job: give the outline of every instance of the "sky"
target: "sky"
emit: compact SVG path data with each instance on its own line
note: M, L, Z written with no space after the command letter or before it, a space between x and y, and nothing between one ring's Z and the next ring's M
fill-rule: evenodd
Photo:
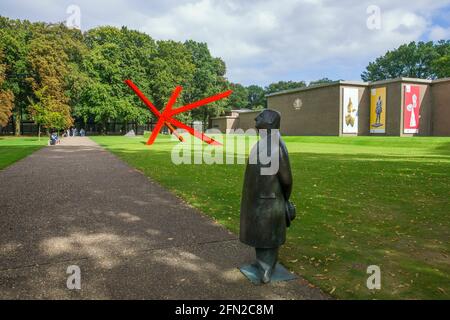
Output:
M444 39L450 39L450 0L369 0L175 0L70 0L0 0L0 15L15 18L50 22L71 21L79 24L83 31L100 25L124 26L147 33L155 39L171 39L179 41L190 39L207 43L212 54L222 58L227 66L227 76L230 81L246 85L255 84L263 86L282 80L311 81L326 77L335 80L360 80L360 76L369 62L404 43ZM80 10L79 20L74 19L73 5Z

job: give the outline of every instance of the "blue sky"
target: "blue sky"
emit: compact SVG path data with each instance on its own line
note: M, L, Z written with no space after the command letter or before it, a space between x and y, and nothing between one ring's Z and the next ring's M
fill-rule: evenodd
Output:
M368 62L408 41L450 39L450 0L417 0L413 1L395 0L339 0L189 0L146 1L142 0L80 0L76 1L46 0L25 1L21 0L1 0L0 15L16 18L49 22L66 21L70 15L66 12L70 5L78 6L81 14L80 19L82 31L100 25L126 26L145 32L156 39L172 39L180 41L191 39L208 43L212 54L224 58L227 65L227 76L229 80L247 85L254 84L265 85L280 80L310 81L325 77L333 79L358 80ZM376 6L378 14L372 9L368 11L369 6Z

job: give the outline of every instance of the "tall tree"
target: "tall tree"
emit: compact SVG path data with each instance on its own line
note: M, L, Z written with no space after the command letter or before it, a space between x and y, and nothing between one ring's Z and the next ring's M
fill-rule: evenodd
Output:
M70 72L69 67L69 57L65 50L65 43L61 38L61 33L65 27L61 25L40 24L35 26L33 38L30 43L30 47L28 55L28 61L30 65L30 74L27 80L31 85L34 95L31 99L30 106L27 108L34 119L47 119L42 124L47 128L63 129L72 125L71 109L69 105L69 98L66 92L66 78Z
M130 92L123 82L126 79L132 79L148 97L152 98L150 87L151 78L149 74L151 69L150 62L157 48L153 39L146 34L123 27L119 29L112 27L100 27L89 30L85 35L85 42L89 50L81 69L89 78L84 80L85 84L80 97L74 107L74 114L85 122L89 120L103 123L104 127L109 120L117 120L125 123L132 122L143 124L151 118L150 114L135 95Z
M5 80L5 74L7 66L3 61L4 57L3 51L0 48L0 127L6 126L8 122L12 113L14 98L12 91L4 88Z
M362 73L361 78L365 81L376 81L401 77L406 77L430 79L435 79L437 76L432 67L434 61L440 57L433 42L411 42L411 43L403 45L393 51L389 51L383 56L378 58L373 62L369 63L365 71Z
M196 65L192 62L191 53L182 43L173 41L157 41L158 50L153 56L150 62L150 70L149 74L150 82L150 88L156 107L163 108L167 102L176 86L188 87L192 80ZM191 120L190 114L184 113L177 116L180 120L187 121ZM181 95L177 100L177 106L184 104L185 95Z
M206 43L200 43L192 40L188 40L183 44L191 54L192 63L196 66L191 80L184 89L183 96L185 103L190 103L218 93L228 89L228 83L224 76L226 71L225 64L220 58L213 57L210 52ZM192 110L191 115L193 120L202 120L206 126L210 117L216 116L222 113L227 107L227 100L223 99L205 106Z
M6 74L2 89L11 90L15 97L14 116L18 135L21 119L33 119L45 127L69 126L72 122L71 115L86 123L90 121L106 124L112 120L123 122L146 123L152 116L147 109L122 81L132 79L147 96L159 107L163 107L176 85L182 85L184 89L178 100L178 104L186 104L228 89L230 85L225 77L226 65L220 58L212 57L206 44L193 41L182 43L171 41L162 41L156 42L146 34L125 28L103 27L94 28L83 34L79 31L70 29L61 24L32 23L0 17L0 46L5 49ZM217 115L231 107L229 100L225 99L178 116L185 120L202 120L206 122L209 117ZM240 108L248 104L244 101L239 101L245 88L236 86L235 104ZM55 113L59 113L63 117L57 118Z
M14 98L13 116L15 128L15 134L20 136L20 124L28 103L27 97L32 93L31 87L26 80L28 73L29 65L27 60L28 50L28 43L32 33L32 24L27 21L14 20L4 17L0 17L0 45L3 49L4 57L4 62L7 66L5 74L5 81L3 87L12 91Z
M230 88L233 92L230 98L228 103L231 108L234 109L241 109L248 108L249 105L248 100L248 92L246 88L242 85L238 83L231 83Z
M248 99L248 107L251 109L260 109L266 107L265 92L263 88L259 86L255 85L251 85L246 88L247 89Z
M432 62L432 69L435 75L439 78L443 78L450 77L450 40L444 41L446 40L440 40L435 46L437 52L439 57Z

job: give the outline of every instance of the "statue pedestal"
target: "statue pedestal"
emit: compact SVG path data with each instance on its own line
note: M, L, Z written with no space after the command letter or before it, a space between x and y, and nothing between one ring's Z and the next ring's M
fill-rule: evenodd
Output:
M277 264L271 278L271 282L275 282L288 281L296 279L297 277L280 264L278 262ZM252 264L248 264L250 265L245 265L239 268L239 269L247 278L249 280L255 285L262 284L259 270L256 265Z

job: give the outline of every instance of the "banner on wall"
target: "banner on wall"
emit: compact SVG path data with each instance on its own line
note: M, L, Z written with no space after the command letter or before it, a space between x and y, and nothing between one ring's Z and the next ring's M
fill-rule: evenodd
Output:
M371 89L371 94L370 117L370 133L386 133L386 113L387 109L386 100L386 88L385 87L381 88Z
M413 134L419 132L420 110L420 86L406 85L404 87L404 97L403 120L403 128L405 134Z
M342 103L343 108L342 113L343 116L342 131L345 134L358 134L358 119L359 97L359 90L356 88L344 88L343 93L343 105Z

